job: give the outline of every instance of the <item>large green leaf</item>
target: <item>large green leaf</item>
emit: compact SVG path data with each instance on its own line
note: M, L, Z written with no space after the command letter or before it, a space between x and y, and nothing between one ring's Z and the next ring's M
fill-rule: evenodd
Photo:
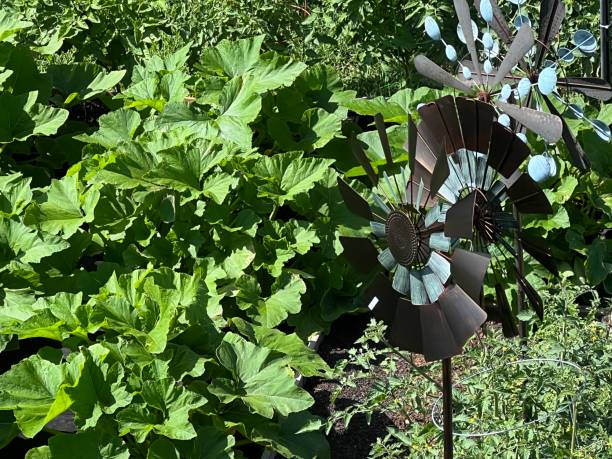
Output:
M313 350L308 347L296 333L286 334L277 329L252 324L239 318L233 318L232 323L240 332L250 340L261 346L283 354L287 356L289 365L297 370L303 375L308 377L313 376L322 376L326 374L330 371L329 367L323 359Z
M286 365L284 359L273 358L269 349L257 346L232 333L227 333L217 351L219 362L232 373L232 379L215 378L209 386L209 391L215 395L224 403L229 403L237 399L241 400L254 412L271 419L275 412L285 416L291 413L307 409L313 402L312 397L305 391L296 386L293 373Z
M272 328L278 325L287 318L289 314L295 314L299 312L301 308L301 296L306 290L306 286L303 280L297 274L284 274L277 279L272 286L272 293L270 297L262 301L259 301L255 309L250 315L255 321L265 327Z
M28 21L24 21L19 19L18 15L8 10L2 10L0 13L0 42L4 41L21 30L29 27L34 24Z
M109 90L119 83L125 74L125 70L113 71L107 73L102 67L94 64L77 64L55 64L48 67L47 73L51 80L54 88L62 94L63 98L59 102L66 105L91 98L99 94Z
M34 224L39 226L44 230L54 234L63 233L64 237L68 237L75 233L82 224L90 222L94 219L94 210L100 195L98 188L91 188L81 194L80 185L77 175L63 177L61 180L52 180L49 190L37 200L36 204L28 209L26 220L27 224Z
M262 43L264 39L263 34L255 37L243 39L235 41L223 40L215 47L206 49L202 55L202 65L206 70L231 77L242 75L254 65L258 62Z
M56 252L61 251L69 247L68 243L58 237L52 235L39 232L15 220L0 220L0 263L2 266L0 270L10 269L10 263L14 261L27 264L40 262L43 258L47 257Z
M72 402L65 392L65 388L76 384L80 371L78 361L71 364L56 364L35 355L21 361L4 374L0 375L0 410L13 410L18 425L25 436L31 438L37 433L50 421L67 410ZM71 379L68 373L73 373Z
M196 437L196 432L188 417L190 412L206 404L206 398L177 385L175 380L171 378L162 378L164 379L143 382L142 396L146 403L138 404L133 404L119 412L117 416L120 435L132 434L138 443L142 443L151 431L158 434L172 439L187 440Z
M282 205L296 195L307 191L313 187L317 181L321 180L334 160L318 158L302 158L303 154L298 152L279 154L270 157L262 157L254 166L253 173L263 181L258 192L260 196L270 198Z
M22 211L30 202L32 198L32 192L30 186L30 178L23 177L21 173L15 173L10 175L0 176L0 215L9 218L15 215L19 215Z
M141 120L140 115L136 111L123 108L101 116L98 120L99 126L99 130L91 135L81 135L74 137L84 142L98 144L109 149L116 147L121 143L130 141L134 136L140 124Z
M89 430L91 431L81 432L74 434L61 434L53 436L49 441L48 452L49 456L43 456L52 459L74 459L76 453L80 459L128 459L130 455L128 447L121 438L104 432L100 430Z
M60 126L62 126L68 117L68 111L43 105L35 102L38 96L38 91L33 91L26 94L15 95L4 93L0 94L0 106L3 108L0 111L0 144L12 142L16 140L22 141L32 136L39 135L52 135L56 133Z
M116 410L129 404L133 397L126 389L126 384L124 380L124 368L117 362L111 364L103 362L110 352L97 343L89 348L85 356L85 362L79 385L65 390L73 402L71 409L75 414L75 422L81 429L94 428L103 414L113 414Z

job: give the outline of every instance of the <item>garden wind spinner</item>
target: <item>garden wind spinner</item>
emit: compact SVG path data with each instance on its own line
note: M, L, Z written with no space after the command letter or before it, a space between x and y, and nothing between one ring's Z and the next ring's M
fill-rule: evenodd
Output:
M452 240L444 234L447 207L437 193L446 178L447 162L440 160L432 177L412 160L411 165L399 169L399 173L389 176L385 171L381 178L377 175L359 144L355 141L352 146L356 157L367 173L373 186L371 190L372 206L353 188L339 177L338 184L344 202L353 213L370 221L370 226L379 248L368 238L341 237L345 255L356 268L365 273L378 272L373 282L365 292L365 302L378 320L382 320L388 326L390 343L400 349L422 354L427 361L449 358L462 352L463 345L485 321L487 315L479 306L482 284L490 259L485 255L453 247ZM394 167L382 117L377 116L376 123L388 166ZM409 158L415 158L416 127L411 123Z
M577 31L573 36L574 48L560 47L554 60L546 59L551 53L551 45L558 35L565 12L564 4L559 0L545 0L541 3L538 34L536 40L529 18L522 13L520 6L525 0L511 0L519 9L512 23L518 31L514 36L495 0L475 0L475 5L487 25L481 36L478 27L471 19L467 0L453 0L459 20L458 37L467 47L471 58L466 61L459 60L455 49L442 39L438 25L431 16L425 19L425 32L434 40L442 42L445 47L447 58L460 66L460 79L456 78L422 55L415 58L415 66L420 73L433 80L485 101L491 101L500 112L509 115L519 124L539 135L548 143L554 143L562 137L568 148L574 165L583 170L588 169L589 162L581 147L553 103L554 98L567 106L567 112L588 122L602 139L610 141L610 129L604 122L585 118L583 110L575 104L571 104L559 93L577 92L604 102L612 97L612 89L607 82L594 78L569 77L564 75L564 64L572 62L576 54L588 55L595 52L597 44L592 34L584 30ZM542 180L554 174L555 164L549 154L534 156L529 169L534 178ZM500 59L500 40L508 49L504 58ZM510 117L500 116L499 122L510 127ZM482 45L482 51L477 50L476 41ZM545 107L550 113L542 112ZM466 29L473 33L463 33ZM484 59L481 66L480 55Z

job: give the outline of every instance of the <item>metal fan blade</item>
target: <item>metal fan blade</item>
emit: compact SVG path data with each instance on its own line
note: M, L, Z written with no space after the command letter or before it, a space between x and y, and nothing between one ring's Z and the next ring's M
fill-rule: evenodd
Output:
M480 304L481 295L485 276L490 262L490 257L484 253L472 252L461 249L456 249L453 254L451 261L451 275L455 283L477 303Z
M414 305L404 298L399 298L395 316L390 329L390 340L391 344L398 347L403 350L421 354L423 351L423 343L420 316L420 312L421 308Z
M422 75L445 86L453 88L466 93L471 93L472 91L470 87L463 83L448 72L423 55L417 55L414 61L416 70Z
M515 270L518 283L522 288L530 303L536 312L541 321L543 319L543 302L541 297L527 279L521 275Z
M452 331L456 344L462 347L466 342L478 329L486 320L487 314L460 287L456 285L452 285L440 296L439 301L441 308Z
M574 166L584 171L589 170L591 165L589 160L581 146L575 138L565 120L558 111L551 101L547 96L543 96L545 102L548 108L551 113L560 117L563 126L562 137L570 153Z
M338 177L337 181L340 192L345 203L351 212L365 219L372 220L373 216L369 205L367 201L345 181L342 178Z
M373 313L375 318L382 321L389 326L392 324L396 314L399 296L392 287L389 279L385 276L379 273L365 291L363 297L367 306Z
M369 273L378 267L379 265L377 258L378 253L374 245L369 239L363 238L359 238L340 236L340 242L344 249L343 254L356 269L364 273Z
M451 328L442 310L440 304L435 303L430 305L426 305L419 307L420 313L420 319L422 334L422 353L426 361L433 361L451 357L462 353L462 347L456 342Z
M511 71L513 67L517 65L534 44L534 37L533 30L525 23L519 30L514 39L507 53L499 67L495 78L490 85L491 89L500 84L506 75Z
M436 195L441 187L449 176L449 169L448 160L446 155L440 155L437 159L431 178L430 187L430 192L432 195Z
M461 26L466 45L470 54L473 65L476 72L476 81L480 83L482 81L480 76L481 72L478 54L474 39L472 32L472 23L470 15L469 6L466 0L453 0L454 5L458 18L459 23Z
M364 169L369 178L373 185L378 185L378 177L373 168L363 149L359 140L353 135L350 139L351 148L354 156L359 163Z
M409 276L410 282L410 294L411 302L416 305L420 305L427 304L428 301L427 294L422 278L421 274L417 271L411 271Z
M536 110L506 103L498 100L495 103L499 108L524 126L542 137L547 143L555 143L562 137L562 123L559 117L551 114Z
M455 238L460 238L471 239L473 236L473 227L476 198L476 191L474 191L458 201L447 211L444 234L448 237Z
M499 172L506 178L510 177L530 154L529 147L509 129L496 122L493 125L491 137L492 137L488 160L488 165Z
M516 207L520 213L533 213L552 214L552 207L545 194L538 185L529 175L522 173L519 177L507 190L508 197Z
M559 79L557 85L561 89L566 89L578 91L587 96L598 100L604 102L612 99L612 86L604 80L597 78L590 78L568 77Z
M388 165L393 165L393 161L391 149L388 138L384 121L383 117L380 113L374 116L375 125L378 132L385 158Z
M414 166L416 159L416 146L418 134L416 125L412 119L412 117L409 117L408 122L408 138L405 145L405 148L408 154L409 158L408 158L410 170L412 175L414 170Z
M439 114L441 120L448 139L448 141L441 142L446 146L445 153L450 154L464 147L463 137L460 124L457 113L457 109L455 101L455 97L449 95L436 100L435 104L438 110Z
M462 97L457 97L456 103L464 144L466 149L486 154L489 149L489 143L491 136L491 131L493 122L496 115L495 110L490 104Z
M547 245L544 239L538 236L528 236L524 233L520 233L519 240L523 249L539 262L549 271L556 276L559 275L557 266L551 255Z
M499 284L495 284L496 299L498 310L499 318L502 324L502 329L505 337L511 338L519 335L519 331L513 314L503 287Z
M538 47L535 60L535 68L539 69L542 63L547 50L552 42L559 32L565 15L565 6L561 0L542 0L540 8L539 33L538 36Z
M409 204L416 208L424 207L428 207L436 202L436 197L430 191L431 174L417 161L414 166L414 172L412 175L412 179L407 188L406 198L407 204ZM423 184L423 192L419 193L419 189L421 188L421 181ZM423 202L423 198L427 197L427 201ZM421 199L419 202L419 194Z

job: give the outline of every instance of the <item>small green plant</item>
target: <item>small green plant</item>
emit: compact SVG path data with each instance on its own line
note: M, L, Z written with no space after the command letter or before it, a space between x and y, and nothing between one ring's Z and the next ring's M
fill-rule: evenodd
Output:
M481 437L455 437L455 451L458 457L476 458L497 456L505 458L576 457L588 458L605 457L610 447L609 407L612 402L611 378L612 348L609 339L609 326L595 317L599 300L596 293L589 288L569 286L564 282L559 290L546 295L547 313L545 320L524 344L518 339L507 341L495 327L471 342L463 356L453 359L455 383L468 376L494 367L477 377L459 384L454 391L454 428L456 432L471 433L509 430L497 435ZM341 421L345 429L356 415L364 415L369 422L373 414L393 413L396 426L388 429L388 434L375 442L370 453L371 458L394 457L439 457L442 446L441 432L431 423L431 411L439 395L440 363L420 364L416 369L413 357L384 346L384 325L372 321L364 335L349 352L349 357L338 364L334 370L339 386L330 399L333 403L342 392L343 388L371 382L373 387L365 398L346 408L333 412L328 421L328 431ZM554 363L534 363L524 366L511 363L524 358L569 361L579 366L581 371ZM590 295L593 301L587 308L579 308L576 300ZM525 314L520 317L530 325L534 319L532 314Z

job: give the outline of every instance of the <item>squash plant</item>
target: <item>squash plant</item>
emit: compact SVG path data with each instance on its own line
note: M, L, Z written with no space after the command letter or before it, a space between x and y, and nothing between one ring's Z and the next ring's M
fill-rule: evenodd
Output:
M303 343L306 337L327 327L339 315L354 308L355 282L338 255L336 220L350 225L337 190L333 152L320 156L317 152L339 138L346 111L333 101L338 79L329 67L310 67L270 52L262 54L260 36L205 50L195 73L187 70L188 46L168 56L152 56L137 63L122 91L108 92L124 75L78 64L56 69L49 65L44 74L51 89L42 100L32 96L31 135L7 137L0 178L0 253L3 260L0 277L0 344L2 363L0 382L0 446L19 450L29 438L27 458L62 458L78 449L84 457L245 457L249 443L269 447L288 457L329 457L320 420L307 412L314 399L296 384L295 377L327 374L328 366ZM100 101L106 113L91 120L71 120L73 106L87 102L95 91L106 86ZM34 115L47 110L53 117L52 128L40 129ZM17 91L5 81L2 97L18 97ZM55 156L61 145L71 145L71 156ZM8 125L21 118L10 112ZM18 27L2 20L7 31ZM288 103L297 93L300 104ZM21 160L24 150L32 160Z

